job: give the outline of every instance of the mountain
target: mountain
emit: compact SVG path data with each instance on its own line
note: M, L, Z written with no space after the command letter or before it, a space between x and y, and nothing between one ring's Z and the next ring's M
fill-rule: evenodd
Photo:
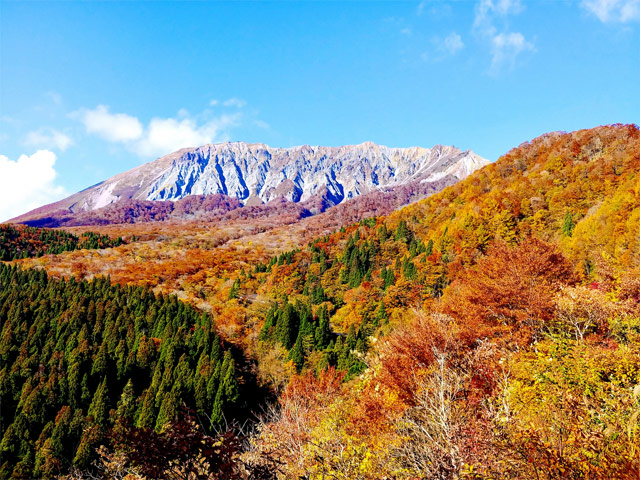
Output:
M142 478L174 478L176 465L218 466L222 453L201 439L199 431L217 435L208 420L250 412L247 403L265 405L249 438L238 439L250 449L239 451L232 431L216 439L244 474L225 478L319 478L398 479L640 479L640 177L640 129L634 125L613 125L567 133L553 132L524 143L450 187L383 217L358 216L352 205L364 201L366 212L389 199L378 192L366 194L289 225L277 226L272 217L252 217L254 210L303 205L285 200L233 209L223 223L189 221L91 227L100 234L127 235L122 246L89 251L77 250L14 261L19 267L0 268L0 359L0 402L3 406L0 478L52 477L73 467L88 472L95 467L106 479L147 471ZM181 445L187 436L200 445L161 450L164 445ZM200 421L178 412L183 400ZM44 243L58 241L51 231L39 240ZM210 314L193 319L192 306Z
M388 190L409 184L422 185L438 182L451 184L490 162L470 151L462 151L455 147L437 145L430 149L418 147L404 148L391 148L368 142L358 145L337 147L303 146L288 148L275 148L262 144L249 144L241 142L228 142L180 150L151 162L115 176L58 202L39 208L12 220L14 222L27 222L41 219L74 216L124 202L133 209L158 209L144 202L174 202L190 196L218 195L216 203L225 203L223 210L227 211L242 205L253 206L279 199L297 203L309 202L312 214L330 207L367 193ZM163 219L167 211L174 209L166 204L160 207L159 219ZM224 201L221 196L232 197Z

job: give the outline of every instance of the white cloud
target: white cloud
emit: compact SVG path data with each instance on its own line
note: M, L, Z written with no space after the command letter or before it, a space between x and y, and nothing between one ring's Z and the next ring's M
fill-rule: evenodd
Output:
M532 52L536 50L533 44L527 41L521 33L517 32L513 33L502 33L495 35L492 39L492 55L491 72L496 73L506 67L511 68L515 65L516 59L521 53L528 51Z
M72 138L64 133L58 131L50 128L45 128L30 132L26 136L24 141L25 145L33 147L50 148L48 149L54 148L61 151L64 151L74 143Z
M521 12L523 8L519 0L480 0L476 5L474 19L473 30L483 36L490 37L497 34L498 29L495 25L496 21L505 21L511 15L515 15Z
M54 166L57 158L54 152L46 150L39 150L30 156L22 155L14 162L4 155L0 155L0 221L4 221L43 205L61 199L68 195L64 188L55 184L56 172Z
M492 36L496 34L497 30L495 22L496 17L505 18L510 15L517 14L522 10L522 6L519 0L481 0L476 4L475 11L474 22L473 27L476 32L486 36Z
M464 43L461 36L455 32L452 32L444 38L440 37L435 37L431 39L432 48L428 51L423 52L421 55L421 60L429 62L438 62L446 60L446 59L455 55L465 47Z
M199 126L193 119L187 118L179 120L172 118L153 118L144 133L143 137L129 146L141 156L161 156L186 147L194 147L213 142L227 140L228 138L224 130L228 127L235 125L240 117L236 115L225 115L209 121Z
M186 109L179 109L176 118L152 118L146 128L137 117L122 113L110 113L108 107L101 105L92 110L83 110L75 114L85 126L87 133L93 133L111 142L122 144L129 150L143 157L151 157L165 155L186 147L195 147L205 144L228 140L229 136L228 132L230 128L239 124L241 117L241 113L227 114L210 118L210 112L194 117ZM234 106L243 105L247 102L236 99L224 101L225 105L231 100Z
M227 107L232 107L241 108L245 106L247 102L244 100L237 98L233 97L228 99L223 102L223 105Z
M219 100L215 99L212 99L209 103L210 106L217 106L219 104Z
M455 55L459 51L464 48L464 44L460 35L455 32L451 32L443 41L442 44L442 48L451 55Z
M597 17L601 21L605 23L612 23L617 22L624 23L634 21L640 21L640 0L582 0L581 6Z
M520 0L481 0L476 4L473 27L473 31L488 43L491 53L491 65L488 73L496 74L505 68L513 68L519 55L525 52L535 52L535 45L524 37L523 33L508 31L508 18L521 12L523 8Z
M88 133L93 133L111 142L123 142L132 141L140 138L144 132L140 122L137 118L121 113L113 114L109 112L109 107L102 105L98 105L94 110L82 110L75 113L84 125Z

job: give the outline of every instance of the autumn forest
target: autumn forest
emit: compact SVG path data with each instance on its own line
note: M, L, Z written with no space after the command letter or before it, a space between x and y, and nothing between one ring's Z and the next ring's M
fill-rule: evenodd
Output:
M415 202L415 189L355 199L314 215L288 204L228 209L220 199L192 199L148 213L109 213L116 218L53 228L0 224L0 478L185 479L613 479L640 479L640 131L636 125L609 125L581 131L549 133L522 144L459 182ZM209 208L211 215L187 220L176 216L176 209Z

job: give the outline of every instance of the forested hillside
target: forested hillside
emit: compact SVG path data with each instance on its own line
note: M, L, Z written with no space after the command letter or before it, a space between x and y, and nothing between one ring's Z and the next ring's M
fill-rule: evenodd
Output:
M637 478L640 473L640 270L638 266L640 134L636 126L613 126L566 134L550 134L525 144L453 187L377 221L363 221L255 269L236 290L258 291L277 302L267 316L254 347L263 376L282 386L279 413L262 425L256 453L278 451L286 460L285 475L335 476L339 478L566 478ZM274 357L288 363L302 376L291 376L274 366ZM328 315L332 335L322 325Z
M37 257L47 254L58 254L65 251L70 251L78 249L93 249L114 247L123 244L122 238L112 238L92 232L86 232L78 236L64 231L30 227L20 225L2 224L0 228L0 261L6 261L31 257Z
M212 313L220 338L240 349L253 364L258 379L279 397L256 422L254 436L235 460L263 467L282 478L405 479L637 479L640 475L640 206L640 131L634 125L615 125L569 133L551 133L521 145L460 183L385 217L362 219L331 232L320 215L283 227L269 227L267 222L183 225L173 230L146 226L148 239L115 249L107 257L70 252L50 258L20 260L21 265L43 267L56 276L108 274L136 299L140 284L174 294ZM149 396L165 342L150 324L144 335L160 339L155 345L158 359L134 394L140 410ZM156 418L147 425L160 429L175 411L161 415L164 395L175 387L155 390ZM203 413L213 412L215 396L198 405L195 386L184 397ZM199 365L189 341L180 355ZM56 285L95 285L84 282L47 280ZM115 404L126 384L120 379L112 400ZM186 324L203 325L200 315L183 319ZM141 473L125 461L120 472ZM23 460L24 452L10 451L15 463ZM93 342L99 354L105 333ZM14 356L6 365L23 364ZM150 297L177 303L172 297ZM91 399L82 411L91 412Z
M232 418L243 403L234 358L222 346L211 317L197 311L173 297L157 296L146 288L113 286L108 279L97 279L91 282L53 280L43 271L21 269L0 264L0 359L0 402L2 406L0 452L2 459L0 478L39 478L69 471L70 465L85 469L96 457L95 448L102 443L109 429L119 422L131 421L137 428L154 428L158 430L175 417L183 403L199 415L208 431L224 422L225 415Z

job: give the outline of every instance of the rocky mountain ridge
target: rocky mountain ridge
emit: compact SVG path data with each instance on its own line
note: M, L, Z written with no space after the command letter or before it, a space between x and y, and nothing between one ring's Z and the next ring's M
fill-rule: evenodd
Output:
M124 201L176 201L192 195L222 194L238 201L243 205L253 206L279 199L295 202L305 202L319 198L329 207L361 195L413 183L434 183L448 176L458 181L489 162L470 151L462 151L456 147L436 145L432 149L419 147L392 148L368 142L358 145L336 147L304 146L288 148L276 148L261 144L251 144L240 142L229 142L183 149L120 174L53 204L32 211L13 220L22 221L45 217L52 214L75 214L95 210Z

